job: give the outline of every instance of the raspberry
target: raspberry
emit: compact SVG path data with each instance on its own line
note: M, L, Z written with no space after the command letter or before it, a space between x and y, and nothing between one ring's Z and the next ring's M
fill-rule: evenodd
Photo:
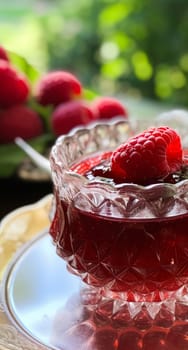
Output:
M86 125L97 118L94 110L90 108L90 106L84 101L80 100L78 101L70 101L62 104L55 108L54 112L53 112L51 121L53 133L57 136L68 133L71 129L77 126L84 125Z
M183 161L181 141L179 136L176 131L166 126L159 127L152 127L145 131L129 139L126 143L121 145L112 153L111 160L111 170L114 177L130 182L145 184L155 180L164 178L170 174L179 170L180 170Z
M0 46L0 59L4 60L8 62L9 62L9 58L7 53L5 49L3 48L5 47Z
M0 60L0 107L7 107L12 106L16 104L20 104L25 102L28 96L29 92L29 86L27 81L26 78L19 73L7 62L3 60Z
M25 139L29 139L41 135L43 131L43 126L42 122L40 118L36 112L27 107L23 105L18 105L5 109L0 112L0 143L6 143L13 142L16 137L21 137Z
M43 76L39 82L36 88L36 98L39 103L43 105L51 105L56 106L61 103L66 102L73 99L77 96L81 96L82 92L82 88L81 84L77 78L72 74L68 72L64 71L53 71L55 72L50 72Z
M128 116L128 112L121 102L114 98L108 97L102 97L95 100L94 99L93 105L98 111L98 118L101 119L110 119L114 117L121 116L127 118Z

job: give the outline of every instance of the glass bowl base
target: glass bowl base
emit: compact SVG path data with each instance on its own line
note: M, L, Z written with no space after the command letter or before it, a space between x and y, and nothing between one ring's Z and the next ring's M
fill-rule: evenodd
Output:
M56 255L55 248L48 234L44 233L36 238L21 249L11 262L6 272L2 287L3 303L6 313L14 326L27 337L31 338L36 344L36 350L44 346L48 349L72 350L76 348L80 350L148 350L183 350L188 348L188 296L184 293L186 287L178 291L178 297L159 302L130 302L104 297L99 289L89 287L82 283L79 278L67 271L65 262ZM182 298L180 293L184 294Z

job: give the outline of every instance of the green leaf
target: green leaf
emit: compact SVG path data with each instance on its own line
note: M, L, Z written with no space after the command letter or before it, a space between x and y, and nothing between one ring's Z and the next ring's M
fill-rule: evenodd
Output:
M9 143L11 144L5 144L0 146L0 177L8 177L12 175L16 172L17 168L22 161L27 157L25 153L18 146L13 143ZM39 137L33 139L27 142L32 146L39 152L43 154L46 149L49 143L53 141L53 137L49 134L46 134Z
M40 115L44 123L45 130L48 132L51 132L51 125L50 118L53 110L53 106L51 105L44 106L40 104L33 98L31 98L29 102L29 104L30 108Z
M88 89L84 89L83 94L83 98L87 100L92 100L99 96L99 94L97 94L97 93L93 91Z
M31 146L35 148L38 152L43 153L46 149L48 144L54 141L54 139L53 135L52 135L48 133L32 139L29 141L28 142Z
M10 145L4 145L0 146L0 177L8 177L12 175L16 170L17 167L25 157L25 156L24 152L18 149L17 150L17 146L13 144L8 144Z
M10 51L8 51L8 53L11 63L21 72L26 75L26 76L31 83L35 83L40 77L41 75L39 71L33 66L23 57L14 52Z
M106 7L105 8L103 11L102 10L99 17L100 21L100 25L101 23L102 27L104 26L110 26L110 27L117 23L120 23L120 21L125 20L126 17L128 16L132 9L132 7L131 3L116 3Z

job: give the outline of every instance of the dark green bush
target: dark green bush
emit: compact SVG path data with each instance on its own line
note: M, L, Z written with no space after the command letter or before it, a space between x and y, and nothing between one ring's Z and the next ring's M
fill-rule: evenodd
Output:
M49 69L65 68L71 70L77 74L87 86L97 90L106 89L107 93L113 92L126 91L137 93L150 98L181 104L188 105L188 28L188 2L184 0L126 0L122 1L92 0L74 0L56 1L56 10L49 16L45 16L39 20L43 29L43 37L48 51Z

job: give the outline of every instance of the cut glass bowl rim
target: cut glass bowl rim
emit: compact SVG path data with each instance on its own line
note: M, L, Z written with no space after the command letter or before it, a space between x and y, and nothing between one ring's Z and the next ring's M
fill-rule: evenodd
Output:
M181 190L186 186L188 192L188 179L182 180L176 183L166 183L160 182L152 184L147 185L143 185L134 183L110 184L103 181L99 179L93 180L86 179L86 177L66 168L65 167L66 174L71 177L79 179L85 185L101 185L104 187L115 190L127 190L128 192L132 191L137 192L145 192L145 193L166 188L170 193L175 195L177 191ZM112 119L108 121L103 120L99 122L93 122L86 126L81 126L73 128L68 134L62 135L57 138L55 143L52 147L50 155L50 159L52 162L52 158L61 168L63 164L57 158L57 149L61 147L65 141L66 142L76 135L82 132L94 130L92 129L97 128L100 126L114 126L122 124L126 124L132 126L129 120L121 117L117 117ZM52 170L53 172L53 167Z

